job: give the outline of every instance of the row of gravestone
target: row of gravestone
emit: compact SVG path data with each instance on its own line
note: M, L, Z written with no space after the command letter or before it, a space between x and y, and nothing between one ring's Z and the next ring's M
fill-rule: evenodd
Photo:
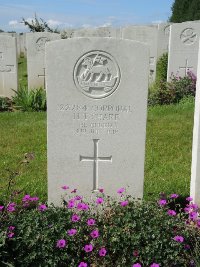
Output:
M149 61L149 67L150 71L149 76L149 82L155 81L157 59L164 53L169 51L168 72L168 79L169 81L172 74L181 76L185 76L189 70L196 74L197 70L198 42L200 35L199 21L189 22L174 24L170 26L170 24L163 24L148 26L131 26L120 29L107 27L103 28L74 30L76 31L71 30L66 34L68 38L83 37L111 37L119 39L129 39L139 41L148 44L150 50ZM32 33L18 35L13 33L8 35L16 38L16 41L9 39L7 33L0 33L0 70L1 74L0 81L0 95L9 97L14 94L10 88L17 90L18 85L17 80L17 63L16 59L19 54L19 51L27 55L28 81L28 87L32 89L40 87L45 87L45 61L44 57L45 43L62 37L58 34L49 33L43 32L45 33ZM3 68L6 66L10 66L10 68ZM10 43L7 47L6 42Z
M111 38L72 38L68 40L58 40L54 42L49 42L46 46L46 71L48 127L48 201L57 205L61 204L63 193L62 186L69 186L78 190L78 194L90 197L92 192L99 192L99 189L104 188L105 192L111 196L115 195L118 188L127 187L127 193L137 198L142 198L143 194L146 125L149 61L149 50L147 45L131 40ZM194 129L192 164L191 195L196 203L200 205L200 55L199 57L198 80Z

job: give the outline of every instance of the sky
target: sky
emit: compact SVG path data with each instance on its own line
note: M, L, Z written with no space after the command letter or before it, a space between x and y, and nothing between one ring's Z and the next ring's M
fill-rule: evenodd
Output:
M125 26L133 24L145 24L166 22L171 14L171 7L174 1L175 0L0 0L0 30L22 32L28 31L21 22L23 17L30 22L34 17L35 12L38 17L48 22L49 26L53 28L63 29L66 28L95 27L113 26L114 27Z

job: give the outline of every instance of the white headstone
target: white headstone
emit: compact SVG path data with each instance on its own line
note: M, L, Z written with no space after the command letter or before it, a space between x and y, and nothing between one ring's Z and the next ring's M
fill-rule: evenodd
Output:
M198 61L198 65L197 74L198 72L197 79L196 91L195 104L194 123L193 134L193 139L192 158L191 179L190 191L190 195L193 197L195 204L196 202L199 206L200 204L200 49L199 52Z
M172 74L182 77L186 76L188 71L192 71L196 76L197 72L198 50L198 46L200 34L200 23L196 22L185 22L181 23L176 23L170 26L171 27L170 34L169 50L168 65L168 82Z
M126 27L123 29L122 30L122 38L127 39L129 39L137 41L146 43L149 47L150 48L149 65L150 72L149 75L149 81L150 83L154 81L155 80L156 72L157 53L158 35L158 28L153 25L151 26L132 26Z
M72 38L67 40L51 42L46 45L48 124L48 200L56 205L61 203L62 185L68 185L72 188L78 188L80 194L87 196L101 188L105 188L105 192L111 195L116 195L116 190L121 187L127 187L127 192L137 198L143 197L144 163L146 120L148 81L148 49L144 44L127 40L108 38Z
M169 42L170 26L172 24L168 23L162 23L158 25L158 58L162 56L164 53L168 53L169 47Z
M15 94L13 91L18 89L18 75L17 54L16 39L17 38L6 35L0 35L0 96L9 97L9 98Z
M73 37L107 37L120 38L121 31L122 30L118 28L106 27L100 27L98 28L83 28L75 30L73 34Z
M27 55L27 59L28 81L28 86L29 90L31 89L35 89L41 87L45 88L45 64L44 60L45 54L45 43L50 41L59 39L61 38L59 34L46 32L38 32L36 33L27 33L26 35Z

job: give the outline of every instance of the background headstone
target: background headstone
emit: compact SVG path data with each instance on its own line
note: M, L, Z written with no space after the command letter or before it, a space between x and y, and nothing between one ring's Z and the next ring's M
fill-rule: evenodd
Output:
M162 56L164 53L168 53L169 47L169 41L170 29L170 25L172 24L168 23L160 23L162 24L158 24L158 58Z
M17 52L16 39L17 38L6 35L0 34L0 96L6 97L10 97L9 98L15 94L13 91L18 89L18 73L17 56Z
M29 90L41 87L45 88L45 64L44 60L45 54L45 44L50 41L59 39L61 38L59 34L46 32L38 32L36 33L27 33L26 36L27 56L27 60L28 82L28 86Z
M192 158L191 179L190 191L190 195L193 197L195 204L196 202L199 206L200 204L200 53L199 51L198 63L198 67L197 84L196 88L195 107L194 122L193 135L193 139Z
M182 77L186 76L188 71L192 71L195 75L197 74L198 48L200 33L200 22L185 22L181 23L176 23L171 25L169 46L168 69L168 82L172 74Z
M157 26L153 25L149 25L151 26L129 26L122 29L122 38L127 39L129 39L137 41L146 43L149 47L150 48L149 65L150 72L149 75L149 81L150 83L154 81L155 80L156 72L157 53L158 37L158 30Z
M98 28L84 28L75 30L73 34L73 37L107 37L120 38L121 36L121 30L120 28L104 27L100 27Z
M148 69L149 55L147 45L127 40L108 38L71 38L71 39L52 42L46 45L46 61L48 117L48 201L57 205L61 204L62 185L68 185L72 188L78 188L79 194L87 196L99 188L105 188L105 192L111 195L116 195L116 190L121 187L127 187L128 193L139 199L143 194L146 117L148 85Z

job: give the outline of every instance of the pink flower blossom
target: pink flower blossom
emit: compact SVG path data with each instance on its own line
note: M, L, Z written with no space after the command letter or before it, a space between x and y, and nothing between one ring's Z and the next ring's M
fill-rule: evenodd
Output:
M192 220L196 220L198 216L198 213L194 211L190 213L189 214L189 218Z
M99 256L104 257L105 255L106 257L107 251L103 246L99 251Z
M119 194L123 194L121 193L125 192L125 188L121 188L117 190L118 195Z
M136 263L131 266L133 267L142 267L142 265L138 263Z
M65 185L64 185L60 187L64 190L65 190L69 189L69 186Z
M179 195L177 194L171 194L170 197L171 199L175 199L179 197ZM154 267L154 266L153 265L153 267Z
M10 232L6 235L10 238L12 238L15 234L12 232Z
M82 200L84 198L81 196L77 196L79 195L75 196L74 200L75 199L76 200Z
M98 192L103 193L104 191L104 189L102 188L98 190L100 191Z
M71 221L74 222L78 222L80 220L80 216L76 214L73 214L71 218Z
M37 197L32 197L31 196L30 201L38 201L40 199Z
M30 195L25 195L22 199L23 202L29 201L30 199Z
M191 201L194 199L191 197L187 197L186 200L190 202Z
M104 201L104 199L100 197L96 199L96 203L98 204L102 204Z
M68 235L71 236L75 235L77 232L77 230L75 229L71 229L67 231Z
M15 226L10 226L8 227L9 231L13 231L15 228Z
M56 247L60 248L64 248L66 245L66 240L62 239L61 239L57 241L57 243Z
M120 204L123 208L124 207L128 205L128 201L127 200L125 201L120 202Z
M94 238L98 238L99 236L99 231L97 230L93 230L90 234L91 237Z
M8 207L7 205L7 210L8 212L12 212L16 210L15 209L16 203L9 203Z
M86 252L90 252L94 249L93 248L92 244L88 244L84 246L85 253Z
M46 210L47 208L48 207L44 204L42 204L38 206L38 210L42 212Z
M139 255L139 252L136 250L133 251L133 256L136 257Z
M74 208L75 206L75 201L74 200L70 200L68 203L67 207L70 209Z
M95 225L96 222L94 221L96 220L91 218L87 220L87 225L90 226Z
M161 206L165 206L167 203L168 202L164 199L160 199L158 202L159 205Z
M176 212L173 210L168 210L167 212L169 216L176 216Z
M87 263L83 262L79 262L81 263L77 266L80 267L87 267L88 266Z
M180 243L184 242L184 238L181 236L176 236L172 239Z
M4 208L4 206L0 206L0 210L1 212Z
M74 189L70 192L72 193L76 193L77 191L77 189Z
M160 267L160 265L156 263L154 263L149 266L151 267Z

